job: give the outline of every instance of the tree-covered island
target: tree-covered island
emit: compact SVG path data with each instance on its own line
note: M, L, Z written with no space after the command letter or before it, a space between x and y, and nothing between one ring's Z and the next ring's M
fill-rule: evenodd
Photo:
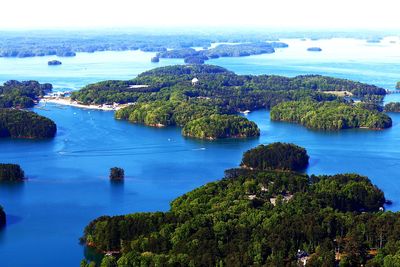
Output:
M306 261L308 266L394 266L399 263L400 213L386 212L382 208L385 202L384 193L366 177L355 174L342 174L326 176L307 175L294 172L276 170L264 171L242 168L227 170L223 179L216 182L212 182L183 195L172 201L170 211L163 212L138 213L113 217L102 216L89 223L81 240L87 245L109 255L103 258L103 266L298 266ZM88 266L85 259L80 266ZM275 153L276 160L283 156ZM395 265L383 265L389 262Z
M390 117L382 112L371 110L355 105L346 103L342 103L334 101L327 102L305 101L292 101L278 104L271 109L270 116L272 120L279 121L295 122L303 125L309 128L325 130L336 130L352 128L384 129L392 126L392 121Z
M12 138L35 139L40 139L51 138L55 136L57 129L56 124L51 120L47 118L30 111L21 110L15 109L6 109L0 108L0 138Z
M123 181L125 174L124 169L117 167L112 167L110 170L110 174L109 176L110 180L115 181Z
M213 48L201 50L196 50L192 48L187 48L171 50L160 52L156 55L160 58L180 58L184 59L185 63L194 64L203 64L206 60L214 58L225 57L240 57L254 55L275 53L275 48L284 48L289 46L285 43L279 42L258 42L256 43L230 44L220 44Z
M152 63L157 63L161 60L158 59L160 58L156 56L154 57L152 57L151 60Z
M11 80L4 83L0 88L0 108L9 108L13 107L18 108L28 108L33 107L36 102L47 93L51 92L52 88L52 85L47 83L41 84L36 81L24 81L20 82L15 80Z
M306 51L313 52L320 52L323 50L319 47L310 47L306 49L308 50Z
M184 136L211 140L223 138L238 138L257 137L260 135L260 131L258 127L254 122L250 121L243 117L231 115L225 115L213 114L213 115L193 120L189 122L183 127L182 132Z
M291 78L272 75L238 75L221 67L210 65L178 65L158 68L143 73L134 79L126 81L106 81L89 85L72 94L72 99L83 104L92 104L133 103L127 107L118 110L115 114L115 118L157 127L172 126L180 126L184 128L183 134L195 137L214 139L225 137L249 137L257 135L258 129L244 117L237 115L241 112L252 111L264 108L268 109L282 102L302 100L311 100L316 102L333 101L345 102L341 96L335 95L330 92L349 92L355 97L369 101L373 99L381 99L386 93L385 89L375 86L347 80L316 75L308 75ZM227 130L226 125L235 125L236 129ZM216 116L211 120L210 115L231 115L230 117ZM215 134L204 135L204 129ZM352 111L355 107L348 105ZM190 122L190 126L185 127Z
M268 145L261 145L255 148L251 149L244 153L241 165L243 167L255 170L276 170L299 171L304 169L308 166L309 158L305 149L296 145L292 144L276 142Z
M24 180L25 176L24 172L20 166L16 164L6 164L0 163L0 182L19 182Z
M62 62L58 60L50 60L49 62L48 60L48 65L51 66L63 65L62 64Z

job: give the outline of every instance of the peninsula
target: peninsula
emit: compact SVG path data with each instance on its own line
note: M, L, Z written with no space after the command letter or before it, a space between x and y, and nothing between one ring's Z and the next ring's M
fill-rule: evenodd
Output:
M115 114L115 118L157 127L176 126L183 127L183 135L199 138L213 139L236 137L256 137L259 130L247 119L238 114L242 112L249 112L259 109L272 107L282 102L310 99L316 102L331 101L335 100L344 101L340 95L336 95L329 92L349 92L352 96L367 100L376 99L381 99L386 93L385 89L374 86L348 80L315 75L299 76L292 78L270 75L238 75L221 67L210 65L193 65L180 65L157 68L143 73L134 79L126 81L106 81L89 85L76 92L72 92L71 99L77 103L85 105L91 105L132 104L118 110ZM210 115L230 115L230 117L215 116L211 119ZM236 130L229 129L230 125L235 125ZM204 132L210 130L210 134Z

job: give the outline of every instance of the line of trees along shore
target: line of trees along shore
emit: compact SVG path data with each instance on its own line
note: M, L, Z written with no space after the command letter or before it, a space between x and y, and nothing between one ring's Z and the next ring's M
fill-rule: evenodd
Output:
M0 108L28 108L33 107L36 101L52 90L52 85L48 83L42 84L36 81L23 81L9 80L3 84L0 88Z
M300 263L299 252L307 257L307 266L384 266L397 266L400 262L400 244L398 240L400 233L400 213L381 211L385 201L384 193L366 177L355 174L345 174L316 176L281 170L258 170L245 168L227 170L222 180L207 184L183 195L172 201L170 210L166 212L137 213L119 216L102 216L89 223L85 229L82 242L103 252L113 252L114 256L105 256L102 266L296 266ZM298 156L292 153L294 146L286 146L280 153L288 153L288 159ZM253 149L248 152L260 157ZM87 266L88 262L83 260L81 266ZM277 160L283 156L275 153Z
M303 125L309 128L327 130L336 130L352 128L359 128L382 129L387 128L392 126L392 121L389 116L381 112L366 109L355 105L333 101L329 102L301 101L293 101L278 104L271 109L270 116L272 120L279 121L295 122Z
M24 108L31 108L46 94L52 90L52 85L47 83L41 84L36 81L23 81L9 80L0 87L0 138L8 137L15 138L37 139L50 138L55 136L57 128L55 123L51 120L34 112L22 110Z
M219 33L205 34L201 32L169 33L154 33L148 34L137 32L119 32L99 33L76 31L71 32L68 37L64 33L54 32L34 32L36 33L22 31L8 32L2 31L0 35L2 41L0 45L0 57L39 57L52 55L63 56L74 56L79 52L83 52L92 53L96 51L118 51L137 50L153 52L162 52L171 49L175 50L185 49L193 47L201 47L208 50L212 43L233 43L237 44L256 43L265 43L265 41L276 41L282 38L310 38L314 40L319 39L328 39L336 37L345 38L357 38L367 40L380 40L388 34L383 34L359 32L297 32L281 32L277 33L265 32L243 32Z

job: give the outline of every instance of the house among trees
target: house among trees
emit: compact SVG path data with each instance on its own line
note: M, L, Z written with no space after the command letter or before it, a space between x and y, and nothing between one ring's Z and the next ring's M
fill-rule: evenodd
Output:
M199 81L198 78L194 77L196 78L193 78L191 82L192 82L192 86L196 86L197 85Z
M273 206L276 206L278 197L280 197L282 201L283 202L287 202L293 198L293 195L291 194L283 194L277 197L270 198L270 201Z

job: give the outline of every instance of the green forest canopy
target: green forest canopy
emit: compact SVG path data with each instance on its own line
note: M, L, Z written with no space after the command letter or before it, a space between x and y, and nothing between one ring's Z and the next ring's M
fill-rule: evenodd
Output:
M39 98L44 96L44 95L52 90L52 85L47 83L41 84L36 81L22 81L22 82L11 80L4 83L3 86L0 86L0 108L9 108L13 107L22 108L27 108L32 107Z
M55 136L57 129L56 124L51 120L47 118L30 111L19 110L15 109L0 109L0 138L8 137L15 138L38 139L51 138Z
M185 63L196 64L203 64L205 60L212 58L227 57L240 57L254 55L274 53L276 48L284 48L289 46L285 43L279 42L252 42L254 43L232 44L220 44L213 48L206 49L200 50L196 50L192 48L186 48L170 50L165 51L157 53L157 57L162 58L183 58Z
M258 127L254 122L250 121L243 117L231 115L224 115L214 114L209 116L196 119L187 123L182 130L182 134L185 136L203 139L207 139L212 140L222 138L238 138L257 137L260 135L260 131Z
M20 166L16 164L6 164L0 163L0 182L5 181L9 182L22 181L24 178L25 177L24 172Z
M328 102L304 101L292 101L278 104L271 109L270 116L272 120L279 121L296 122L313 129L332 130L337 130L351 128L359 128L382 129L387 128L392 126L392 121L390 117L381 112L366 109L359 106L346 103L342 103L334 101Z
M6 224L6 215L2 206L0 204L0 228L4 227Z
M305 149L296 145L292 144L278 142L267 145L260 145L257 147L249 150L243 154L243 158L241 164L242 167L258 170L282 170L299 171L304 169L308 166L309 157Z
M124 81L105 81L88 85L82 89L72 94L72 98L84 104L93 104L141 102L147 102L159 100L174 100L178 99L185 100L196 98L208 98L216 105L226 104L228 110L236 112L247 109L252 110L260 108L268 108L280 102L306 97L317 100L325 100L337 97L320 93L324 91L347 91L358 97L364 97L369 95L384 96L386 93L385 89L376 86L348 80L317 75L298 76L293 78L271 75L238 75L219 66L207 65L177 65L158 68L142 73L132 80ZM192 78L198 78L197 86L192 85ZM133 85L145 85L137 88Z
M308 266L334 266L336 251L343 266L379 266L400 256L400 244L397 239L400 234L400 213L380 211L386 201L383 192L366 177L355 174L341 174L329 176L310 176L293 172L251 170L242 168L227 170L225 177L220 181L209 183L174 200L168 212L140 213L112 217L102 216L91 222L85 229L82 240L89 246L94 247L100 251L120 251L119 258L107 256L103 261L121 266L261 266L297 266L297 253L300 249L310 255Z
M153 69L141 74L133 80L125 81L106 81L89 85L79 91L72 94L72 99L85 104L124 103L136 103L116 112L116 118L153 126L184 126L190 122L203 117L203 121L207 121L209 116L216 114L237 115L238 112L249 110L250 111L263 108L269 108L281 102L299 100L329 101L334 100L344 101L337 96L328 93L332 91L348 91L357 97L368 99L379 99L387 93L383 88L352 81L316 75L299 76L292 78L270 75L237 75L221 67L209 65L177 65Z

